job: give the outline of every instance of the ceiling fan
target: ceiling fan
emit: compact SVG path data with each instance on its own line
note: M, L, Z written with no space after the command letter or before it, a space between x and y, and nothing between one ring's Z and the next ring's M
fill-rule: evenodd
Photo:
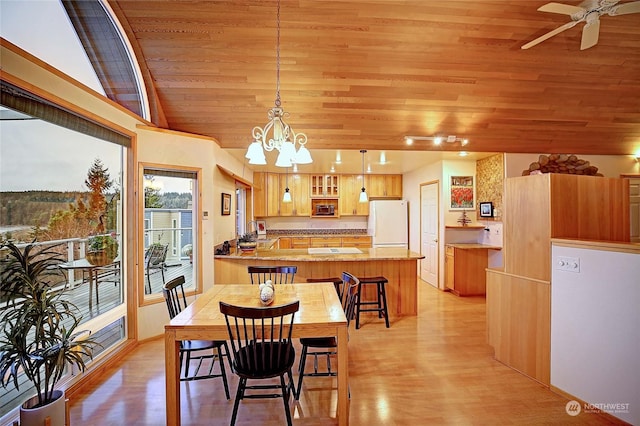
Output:
M582 22L586 22L583 28L580 50L584 50L594 46L598 42L600 22L599 17L606 14L612 16L636 13L640 13L640 1L635 1L617 5L620 0L589 0L584 2L579 6L570 5L552 2L544 5L537 9L539 11L569 15L573 20L541 36L530 42L523 45L521 49L528 49L564 31L573 27Z

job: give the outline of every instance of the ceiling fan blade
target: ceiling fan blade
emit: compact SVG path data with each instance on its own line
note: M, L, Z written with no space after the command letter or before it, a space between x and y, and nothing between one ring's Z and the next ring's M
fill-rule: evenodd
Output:
M580 21L571 21L549 32L522 46L521 45L521 49L528 49L566 30L571 28L576 25Z
M636 2L631 2L622 4L618 6L614 9L613 15L621 15L635 13L640 13L640 1L634 1Z
M585 12L585 9L577 6L568 5L559 3L552 2L544 5L536 10L546 12L552 13L556 13L568 15L572 15L578 13Z
M599 19L597 19L585 25L583 29L580 49L584 50L594 46L598 42L599 34L600 23Z

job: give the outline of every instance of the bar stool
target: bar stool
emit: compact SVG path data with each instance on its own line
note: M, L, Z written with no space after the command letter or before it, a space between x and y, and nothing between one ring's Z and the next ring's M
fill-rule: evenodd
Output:
M360 312L378 312L378 317L381 318L384 316L386 328L389 328L389 324L385 285L388 281L384 276L376 276L374 277L365 277L359 278L360 282L358 292L358 297L356 303L356 329L359 329L360 325L359 318L360 320ZM362 301L362 286L367 284L376 284L377 297L375 301ZM361 308L366 305L367 306L372 305L376 308Z
M342 291L343 283L342 278L336 277L332 277L330 278L307 278L306 281L308 283L326 282L330 282L333 283L340 299L342 300Z

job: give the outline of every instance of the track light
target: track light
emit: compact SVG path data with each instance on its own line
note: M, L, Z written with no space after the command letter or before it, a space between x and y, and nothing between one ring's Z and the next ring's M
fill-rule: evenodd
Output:
M470 141L466 138L461 138L454 135L442 136L405 136L405 141L408 145L412 145L416 141L424 140L428 141L432 141L434 145L439 146L444 142L448 144L459 142L461 146L466 146Z

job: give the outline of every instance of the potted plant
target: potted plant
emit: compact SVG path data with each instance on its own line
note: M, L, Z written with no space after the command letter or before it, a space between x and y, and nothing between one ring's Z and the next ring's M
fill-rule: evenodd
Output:
M65 403L64 392L55 388L68 366L75 366L81 371L86 370L85 359L92 359L93 348L98 344L88 338L89 331L77 331L81 318L75 305L65 299L66 288L59 289L53 278L62 275L58 266L64 260L54 247L39 246L32 243L21 249L11 242L1 245L8 250L8 256L3 262L0 273L0 293L6 298L0 317L0 382L5 389L11 382L19 391L19 379L24 375L35 387L36 395L22 404L20 412L21 425L42 424L48 415L51 419L51 425L65 425Z
M239 237L238 238L238 245L241 250L246 251L250 251L255 249L257 245L255 233L246 233Z
M85 256L88 262L96 266L104 266L112 263L117 256L118 252L118 241L113 235L109 234L93 236L88 238L85 252Z

